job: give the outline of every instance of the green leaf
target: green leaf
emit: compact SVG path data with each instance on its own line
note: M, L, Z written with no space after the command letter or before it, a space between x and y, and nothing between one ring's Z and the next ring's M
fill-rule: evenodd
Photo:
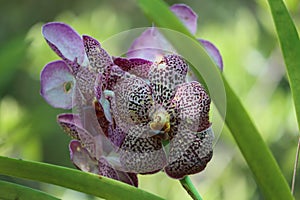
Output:
M0 180L0 199L11 200L15 200L19 199L26 200L59 200L59 199L48 194L34 189L23 186L16 184L3 181Z
M161 198L152 194L137 188L121 182L105 177L81 171L59 166L43 163L19 160L0 156L0 174L33 180L39 181L52 184L57 185L103 198L110 200L129 200L133 199L154 200L161 200Z
M227 102L227 115L225 121L241 151L249 167L253 173L255 179L263 194L266 199L278 200L287 199L293 199L288 185L278 166L278 165L273 156L251 119L238 97L231 88L225 78L222 75L222 78L226 92ZM208 87L213 87L207 81L221 76L217 68L204 49L194 36L193 37L184 26L168 8L167 4L160 0L138 0L139 5L145 13L157 26L166 28L181 32L191 39L193 42L184 41L179 39L179 37L167 33L170 31L162 31L180 54L194 65L192 69L200 80L205 80ZM221 97L219 96L210 95L219 111L224 109L223 100L215 97ZM202 67L196 62L200 62L202 66L208 66L211 72L207 72L207 67ZM187 48L190 50L182 49L180 48ZM208 80L205 76L209 75Z
M275 25L278 36L286 67L286 70L289 78L290 86L292 93L294 101L296 112L298 123L298 129L300 126L300 43L298 34L295 26L287 9L282 0L268 0L271 11Z

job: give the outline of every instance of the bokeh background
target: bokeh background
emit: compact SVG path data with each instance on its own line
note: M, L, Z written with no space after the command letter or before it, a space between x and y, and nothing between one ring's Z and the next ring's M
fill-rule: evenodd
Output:
M113 35L129 29L143 27L152 25L133 0L122 1L114 0L90 0L86 1L74 0L28 0L24 1L18 0L10 1L0 0L1 4L0 9L0 155L50 163L74 168L69 159L68 143L70 139L63 132L56 123L56 115L66 111L53 108L45 102L39 93L40 88L39 75L41 70L46 63L53 60L59 59L50 49L41 35L41 27L45 22L54 21L60 21L70 24L81 34L87 34L96 38L101 42ZM276 36L272 19L266 0L243 0L179 1L167 0L167 4L185 3L193 8L195 12L199 15L197 36L211 41L220 49L224 63L224 74L235 91L239 96L265 140L271 149L287 181L291 183L293 168L298 137L298 132L292 99L282 57ZM255 182L247 165L228 130L225 126L215 146L214 156L205 171L191 177L204 199L211 200L217 199L232 200L263 199L260 191ZM178 181L170 179L164 173L158 173L154 175L139 176L141 188L161 196L167 199L191 199L182 188ZM99 199L83 194L56 186L3 176L0 175L0 179L18 183L43 190L65 200L82 199ZM300 23L300 0L285 0L299 31ZM296 199L300 199L300 171L296 178Z

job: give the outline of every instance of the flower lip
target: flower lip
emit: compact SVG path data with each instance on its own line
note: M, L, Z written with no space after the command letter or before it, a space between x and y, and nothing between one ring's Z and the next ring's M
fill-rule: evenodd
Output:
M157 109L152 116L151 115L152 121L150 123L150 128L155 131L159 131L162 130L164 132L169 132L170 128L170 116L166 110L162 107L161 107Z

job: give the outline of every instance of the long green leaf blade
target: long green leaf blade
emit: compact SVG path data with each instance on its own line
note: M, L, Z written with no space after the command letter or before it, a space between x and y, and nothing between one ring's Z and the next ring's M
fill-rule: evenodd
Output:
M154 200L161 200L161 198L152 194L137 188L121 182L101 176L72 169L64 167L43 163L28 161L19 160L0 156L0 174L33 180L39 181L52 184L57 185L103 198L110 200L129 200L133 199Z
M298 34L296 28L286 7L282 0L268 0L278 36L286 67L286 70L289 78L290 86L292 93L294 101L296 112L298 123L299 128L300 126L300 43Z
M0 180L0 199L11 200L21 199L24 200L59 200L59 199L48 194L34 189L23 186L16 184L3 181Z
M231 88L224 77L222 77L225 87L227 99L227 115L225 121L237 143L245 159L254 175L255 179L266 199L278 200L287 199L293 199L288 185L278 166L278 165L269 149L262 138L247 112L244 108L238 97ZM160 0L138 0L139 4L142 9L152 21L154 21L157 26L172 29L185 34L196 42L196 38L189 33L188 31L169 9L167 4ZM201 45L197 42L198 45L193 45L190 50L190 52L197 52L205 64L210 64L212 68L216 72L217 68L213 63L208 56ZM165 35L175 47L182 47L180 40L176 40L167 34ZM219 110L223 107L217 99L212 98L215 102L216 105ZM199 76L199 69L193 69L200 80L206 77ZM178 53L184 53L184 51L180 52ZM187 55L181 55L184 57Z

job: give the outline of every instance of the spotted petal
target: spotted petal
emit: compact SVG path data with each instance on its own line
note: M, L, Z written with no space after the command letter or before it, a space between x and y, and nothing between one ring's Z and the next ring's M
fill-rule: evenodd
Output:
M89 60L90 65L97 71L95 72L102 74L103 80L103 84L106 85L108 80L108 77L110 72L110 68L113 64L112 60L108 53L103 49L98 41L90 36L84 35L83 37L84 47Z
M153 62L139 58L134 58L130 59L122 58L118 57L120 58L114 58L114 64L118 65L121 69L125 71L130 73L142 78L148 78L148 74L152 63Z
M203 39L199 39L199 40L204 47L208 53L209 55L220 69L222 72L223 70L223 63L221 55L218 49L217 49L215 45L208 41Z
M214 136L211 127L201 132L195 132L191 131L184 125L183 125L175 136L170 142L170 150L168 160L168 164L164 170L169 176L173 178L180 179L188 175L197 173L201 171L206 167L207 163L211 160L213 151L212 150L212 145Z
M161 61L153 64L150 70L149 75L150 86L154 91L154 97L156 102L163 105L168 106L170 102L169 102L171 98L173 98L175 91L176 86L184 82L187 74L188 66L186 62L180 56L176 55L165 55Z
M153 136L149 127L145 125L140 124L134 126L130 128L122 145L120 149L120 161L126 172L127 171L137 173L154 173L163 168L166 163L166 159L164 150L162 146L161 139L158 137Z
M79 34L73 29L68 25L63 23L57 22L52 22L45 24L42 28L42 33L44 37L49 44L52 49L62 58L67 62L69 61L72 62L76 61L79 65L87 65L87 59L84 50L84 48L82 40Z
M166 54L175 53L175 49L172 46L155 27L151 27L142 33L139 37L135 39L128 51L127 56L129 58L140 58L145 59L151 61L155 61L162 57L162 56Z
M180 121L180 123L184 123L188 125L189 129L195 132L198 132L206 129L210 126L209 117L210 103L211 101L203 86L199 83L195 81L187 83L184 83L178 86L176 93L172 101L172 105L175 105L176 112L178 115L177 117Z
M112 144L116 146L116 147L120 147L123 141L124 141L125 135L124 131L117 125L107 120L104 109L109 109L111 108L106 108L102 106L99 102L95 102L94 105L97 118L99 124L102 129L102 130L106 137L108 137Z
M98 160L99 162L99 174L113 179L118 180L119 178L117 171L113 168L111 164L103 157L102 157Z
M74 85L75 81L73 76L69 68L64 61L55 61L47 64L44 68L41 73L40 80L41 78L41 89L40 93L49 104L54 107L58 108L69 109L73 107L73 103L72 98L74 91Z
M78 114L65 113L57 116L57 121L62 128L63 128L64 132L68 134L72 139L80 140L79 134L78 134L80 131L84 131L82 127L80 119ZM77 130L80 129L82 130Z
M195 34L197 29L197 20L198 16L197 15L190 7L184 4L175 4L171 6L170 9L183 23L190 31L193 34Z
M79 98L75 98L76 102L77 100L77 105L84 104L91 104L95 97L95 89L99 84L99 82L98 77L96 72L93 68L89 67L84 67L79 70L75 77L76 81L76 97L78 97L77 94L81 96L79 97L82 97L82 100ZM85 101L85 103L80 102L80 101Z
M77 140L81 142L81 145L85 147L90 153L91 156L95 157L99 157L105 154L110 153L111 149L112 148L108 148L110 143L108 141L102 133L102 136L99 132L95 137L91 134L83 127L82 122L79 115L78 114L64 113L66 114L61 114L57 116L57 120L59 124L68 135L72 138ZM103 144L104 142L108 142L108 143L105 147Z
M150 87L145 81L140 78L134 77L129 78L125 78L119 81L115 87L114 92L114 100L112 103L112 108L116 122L125 132L130 126L136 124L149 121L148 114L153 103L152 98L152 92Z

